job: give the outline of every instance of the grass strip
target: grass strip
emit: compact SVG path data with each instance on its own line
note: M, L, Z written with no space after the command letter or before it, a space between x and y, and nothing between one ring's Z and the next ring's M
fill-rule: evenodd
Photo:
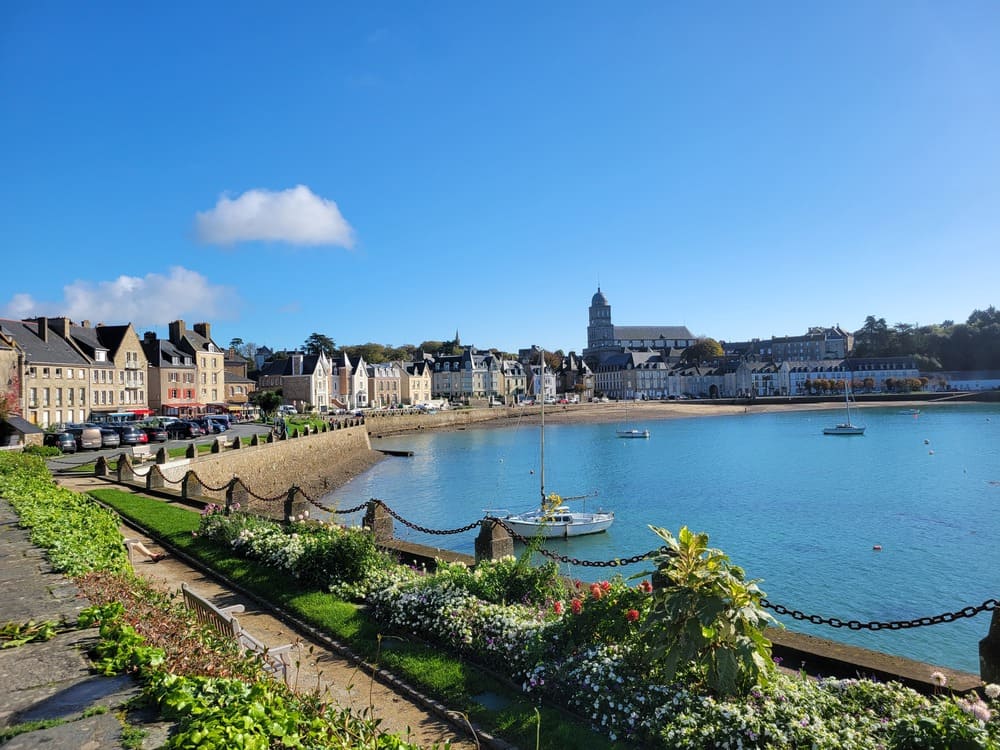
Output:
M386 636L359 605L336 599L332 594L300 587L286 575L249 560L233 557L229 551L193 535L199 525L199 512L159 500L115 489L99 489L89 492L93 497L149 530L154 535L229 578L265 600L275 603L314 627L346 645L370 663L376 663L401 676L410 684L453 709L464 712L476 723L521 747L535 747L539 716L534 703L485 671L437 648L397 635ZM586 747L590 750L621 747L574 721L558 710L546 707L539 709L542 730L539 750L561 750L567 747ZM492 695L492 709L475 699L484 695Z

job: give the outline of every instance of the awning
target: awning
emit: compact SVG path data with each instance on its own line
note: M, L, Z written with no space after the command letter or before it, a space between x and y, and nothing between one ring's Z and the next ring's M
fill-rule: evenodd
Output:
M155 412L151 409L135 409L129 411L138 416L146 416L153 415Z

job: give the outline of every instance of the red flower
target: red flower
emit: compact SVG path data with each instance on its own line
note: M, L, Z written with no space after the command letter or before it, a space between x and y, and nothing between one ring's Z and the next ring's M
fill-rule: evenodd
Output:
M640 617L639 611L633 608L634 609L629 609L626 613L626 617L627 621L632 622L636 622Z
M590 592L593 597L594 598L599 600L603 597L604 591L599 584L595 583L590 586Z
M645 593L652 593L653 589L652 583L648 580L644 580L639 584L639 588Z
M609 591L611 587L611 585L609 581L604 581L600 582L600 588L605 592Z
M555 601L553 605L553 609L556 615L561 615L564 609L562 601Z
M574 598L571 603L571 610L575 615L579 615L582 611L582 603L580 599Z

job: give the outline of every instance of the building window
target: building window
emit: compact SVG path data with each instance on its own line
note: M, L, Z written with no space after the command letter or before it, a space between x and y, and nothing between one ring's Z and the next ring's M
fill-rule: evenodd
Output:
M50 369L47 367L43 367L42 370L42 379L46 379L50 377Z

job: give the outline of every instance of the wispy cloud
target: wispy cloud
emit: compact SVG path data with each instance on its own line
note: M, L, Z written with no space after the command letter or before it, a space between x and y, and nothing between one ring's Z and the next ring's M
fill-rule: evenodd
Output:
M214 208L196 215L196 233L199 241L207 244L226 245L247 241L263 241L282 242L298 245L330 245L348 248L354 247L354 231L341 214L335 202L316 195L306 186L300 185L278 192L261 189L250 190L235 198L223 194Z
M203 319L232 318L240 297L230 287L212 284L200 273L180 267L171 267L167 275L151 273L142 277L122 276L110 281L76 281L63 288L63 299L55 301L37 301L28 293L16 293L5 306L3 315L13 318L25 318L40 315L68 317L77 322L87 320L112 324L131 322L137 327L160 326L178 318Z

